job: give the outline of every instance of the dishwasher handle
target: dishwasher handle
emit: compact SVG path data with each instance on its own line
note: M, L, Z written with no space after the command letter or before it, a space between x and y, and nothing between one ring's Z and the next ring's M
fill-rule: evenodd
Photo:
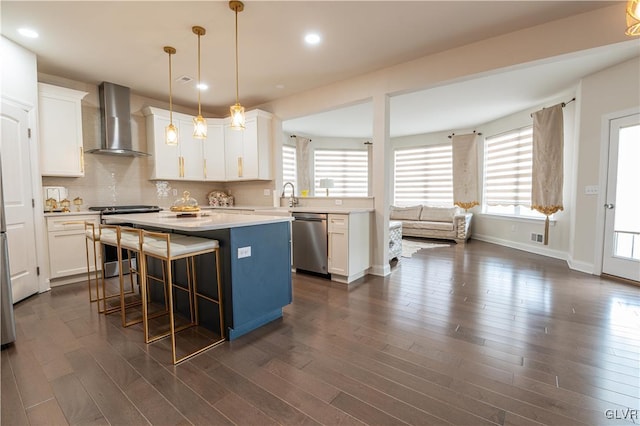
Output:
M327 219L327 214L315 213L294 213L293 216L295 220L310 221L326 221Z

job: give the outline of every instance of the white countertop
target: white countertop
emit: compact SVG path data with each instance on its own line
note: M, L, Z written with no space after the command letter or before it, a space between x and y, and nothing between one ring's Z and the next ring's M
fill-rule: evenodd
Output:
M44 214L45 217L66 216L88 215L100 215L100 212L98 211L81 210L80 212L76 211L64 212L58 211L50 212L46 211Z
M266 224L281 222L290 222L293 218L284 216L249 215L241 214L231 214L208 211L200 213L199 217L177 217L177 213L173 212L163 211L155 213L144 213L117 215L108 215L107 220L111 223L127 223L164 229L196 232Z
M361 213L369 213L374 211L374 208L356 207L295 207L291 208L287 207L282 207L279 209L286 209L291 212L318 213L350 214Z
M337 206L319 207L279 207L257 206L243 206L223 207L201 206L201 209L206 210L217 210L221 211L228 210L240 210L251 211L262 214L268 214L272 212L277 215L281 215L283 213L302 212L309 213L328 213L341 214L364 213L373 212L374 208L360 207L341 207Z

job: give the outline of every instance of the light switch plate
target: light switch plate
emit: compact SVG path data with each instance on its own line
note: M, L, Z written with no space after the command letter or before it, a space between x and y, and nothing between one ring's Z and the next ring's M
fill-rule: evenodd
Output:
M242 247L238 248L238 259L249 257L251 256L251 246L245 246L247 247Z
M271 194L271 190L269 189L264 189L263 191L263 195L266 196L270 196Z
M335 205L339 205L338 206L342 205L342 200L340 199L336 199L335 201Z
M585 186L584 190L584 194L587 195L597 195L599 191L599 186L595 185L588 185L590 186Z

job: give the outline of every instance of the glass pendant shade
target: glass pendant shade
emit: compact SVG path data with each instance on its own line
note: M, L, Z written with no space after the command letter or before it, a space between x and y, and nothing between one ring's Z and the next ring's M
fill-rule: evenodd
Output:
M207 136L207 125L206 121L202 115L199 115L193 119L194 126L194 130L193 137L197 139L205 139Z
M629 0L627 3L626 12L626 16L627 28L624 34L631 36L640 36L640 0Z
M197 35L198 39L197 55L197 71L198 109L198 115L193 119L194 127L193 137L196 139L206 139L207 135L207 123L201 113L201 98L200 100L201 84L200 72L201 64L201 58L200 37L206 34L206 30L202 27L198 26L193 26L192 29L193 33Z
M245 111L244 107L239 104L236 104L230 107L231 121L231 128L238 130L245 130Z
M178 145L178 130L174 124L170 123L165 129L165 143L168 145Z
M170 46L166 46L162 49L168 54L169 62L169 119L170 123L165 129L165 143L168 145L178 145L178 131L176 127L172 121L172 108L173 104L172 99L172 55L176 53L176 49Z
M236 103L230 107L231 123L230 128L236 130L245 130L245 111L239 102L238 77L239 73L238 68L238 13L244 11L244 5L241 1L233 0L229 2L229 8L235 12L235 62L236 84Z

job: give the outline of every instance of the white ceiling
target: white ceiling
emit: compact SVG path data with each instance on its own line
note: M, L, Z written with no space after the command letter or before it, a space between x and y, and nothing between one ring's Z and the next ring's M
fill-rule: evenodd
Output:
M240 102L248 109L270 101L479 40L609 5L610 1L570 1L261 1L245 2L245 10L239 14ZM160 100L168 98L168 58L162 47L168 44L178 49L173 61L173 77L189 76L195 79L191 83L174 83L174 103L192 109L198 105L195 84L197 57L197 37L190 31L193 25L205 26L207 33L202 39L202 80L211 86L202 96L202 108L206 113L224 116L235 99L234 16L226 1L4 1L0 2L2 34L37 54L39 72L92 84L108 81L130 87L133 93ZM392 136L469 127L541 102L572 85L581 76L639 54L637 44L570 58L525 69L520 69L392 98ZM349 106L349 114L318 114L312 118L291 120L284 123L286 131L317 135L334 133L344 137L368 137L371 132L371 105ZM305 32L318 31L324 39L320 45L308 48L302 40ZM18 27L32 27L40 33L39 39L25 39L17 33Z

